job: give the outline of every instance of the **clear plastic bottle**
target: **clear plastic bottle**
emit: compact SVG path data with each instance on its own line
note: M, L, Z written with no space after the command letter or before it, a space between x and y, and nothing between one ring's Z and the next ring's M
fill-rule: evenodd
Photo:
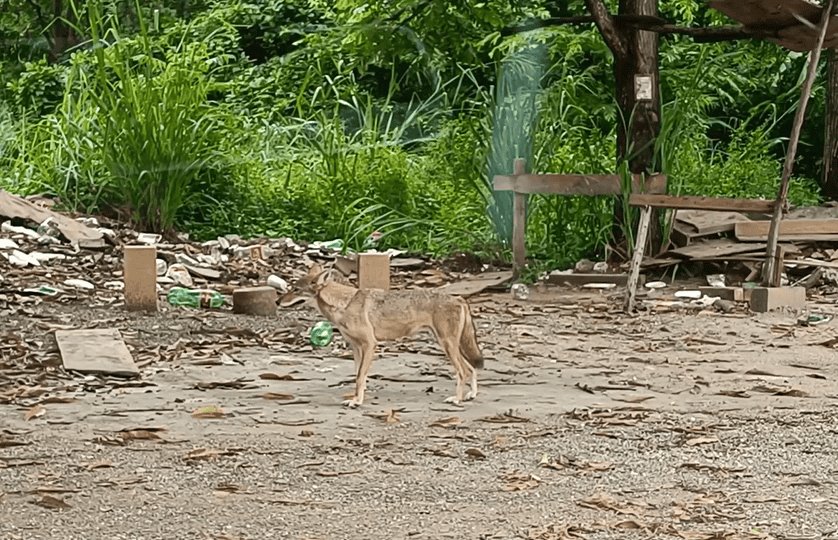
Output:
M176 306L182 306L196 308L205 308L216 309L222 307L226 302L223 295L215 291L209 290L202 290L188 289L180 287L174 287L167 293L167 299L170 304Z
M309 337L311 344L317 347L324 347L330 344L333 338L333 326L327 321L321 321L314 325L310 331Z

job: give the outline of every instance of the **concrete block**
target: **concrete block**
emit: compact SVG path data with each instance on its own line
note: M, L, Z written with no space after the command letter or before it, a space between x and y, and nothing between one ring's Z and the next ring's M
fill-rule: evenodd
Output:
M390 285L390 258L388 254L376 253L362 253L358 255L357 263L358 283L360 289L379 289L388 290Z
M271 316L276 314L276 306L277 294L276 289L270 286L262 286L258 287L241 288L233 291L233 313L262 316Z
M699 291L704 295L711 297L718 297L724 300L739 302L746 301L744 289L740 287L712 287L707 286L703 287L699 287Z
M752 289L750 301L750 309L755 312L762 313L785 307L795 309L801 309L806 307L806 289L803 287L780 287L776 288L768 287L757 287Z
M156 247L152 246L127 246L124 248L123 261L124 296L126 310L131 311L158 311Z

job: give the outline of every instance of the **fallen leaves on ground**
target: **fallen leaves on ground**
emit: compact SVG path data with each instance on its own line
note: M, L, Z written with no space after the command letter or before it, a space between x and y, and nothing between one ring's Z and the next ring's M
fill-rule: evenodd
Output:
M49 495L44 495L39 498L35 500L31 501L31 503L51 510L62 510L71 508L71 506L61 498Z
M450 428L456 427L461 424L461 419L456 416L452 416L439 419L429 424L429 427Z
M512 471L500 477L505 482L501 489L507 492L512 492L529 490L537 488L541 483L541 479L537 476L519 471Z
M720 442L719 438L714 436L705 436L703 437L699 437L689 438L685 440L684 444L688 446L695 446L713 444Z
M376 413L364 413L364 415L370 417L378 419L383 421L388 424L396 424L401 422L399 415L400 412L404 412L405 410L403 407L398 409L390 409L389 411Z
M193 418L200 419L217 419L226 417L226 413L220 407L213 405L209 406L204 406L194 410L191 414Z
M510 411L505 413L479 418L478 421L489 423L505 424L514 423L527 423L531 422L531 419L516 415Z
M222 456L227 456L236 455L235 451L227 449L219 449L197 448L199 449L194 449L186 454L183 459L187 462L207 461Z
M128 428L117 431L117 435L124 441L139 440L162 440L162 438L159 434L168 430L164 427L144 427L142 428Z
M563 470L572 469L581 471L598 472L603 472L612 469L614 464L610 462L600 462L596 461L590 462L569 456L564 455L560 455L556 458L552 459L545 454L538 465L543 468L547 468L557 470Z
M465 450L465 454L469 457L473 459L486 459L486 455L483 451L478 448L469 448Z
M25 413L24 418L25 421L30 421L33 419L38 418L46 414L46 408L40 405L36 405L32 407Z
M335 477L351 475L357 474L361 474L363 471L359 470L331 471L318 470L314 473L318 476L325 477Z
M619 514L632 515L638 517L640 512L644 512L649 505L643 501L626 499L621 500L609 494L600 492L576 502L578 505L587 508L597 510L609 510Z
M261 395L262 398L267 400L282 401L292 401L296 399L293 394L268 392Z

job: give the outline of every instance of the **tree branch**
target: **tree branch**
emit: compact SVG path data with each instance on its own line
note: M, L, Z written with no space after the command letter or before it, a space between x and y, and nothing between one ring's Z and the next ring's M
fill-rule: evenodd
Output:
M607 45L614 55L616 59L621 60L628 56L628 50L621 38L615 21L609 13L602 0L584 0L593 18L596 25Z
M657 17L643 16L614 15L610 17L614 22L624 26L629 26L646 31L654 32L664 35L684 35L692 38L698 42L710 42L729 41L747 39L761 39L777 37L777 30L762 30L752 29L737 25L732 25L713 27L689 27L677 26ZM590 24L596 22L594 16L578 16L574 17L556 17L531 21L501 30L501 35L507 36L553 26Z

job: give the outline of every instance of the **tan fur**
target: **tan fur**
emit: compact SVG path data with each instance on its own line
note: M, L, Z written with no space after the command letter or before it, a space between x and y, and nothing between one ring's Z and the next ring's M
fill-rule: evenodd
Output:
M456 395L445 400L457 404L477 397L477 369L483 368L483 359L476 337L476 331L468 304L464 299L431 290L401 290L397 291L363 290L329 279L328 272L315 264L304 277L297 281L280 300L280 306L287 307L305 298L313 298L320 313L333 324L352 348L355 363L356 385L354 398L343 403L353 408L363 403L368 371L374 359L376 346L379 341L389 341L412 336L424 329L430 329L452 364L456 375ZM469 392L464 392L467 378L470 384Z

